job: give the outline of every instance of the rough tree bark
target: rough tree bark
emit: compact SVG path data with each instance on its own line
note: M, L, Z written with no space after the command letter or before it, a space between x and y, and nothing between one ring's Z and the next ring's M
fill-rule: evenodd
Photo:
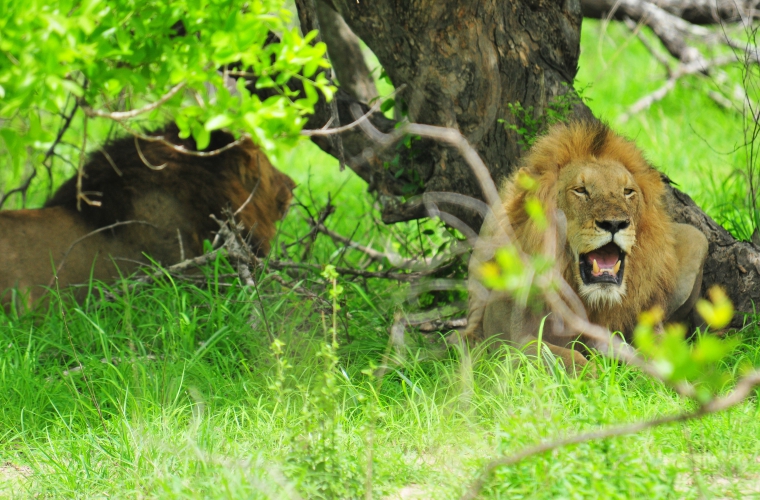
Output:
M579 1L549 2L538 0L375 0L371 2L351 0L320 0L340 14L350 28L372 49L396 88L404 88L396 97L396 104L403 107L409 121L458 129L477 150L497 184L513 170L521 154L517 135L499 122L518 123L508 104L519 103L539 117L554 98L570 91L576 72L580 45L581 5ZM347 164L382 196L384 222L396 222L425 216L423 206L398 201L423 192L451 191L483 199L469 166L456 151L442 144L424 140L380 146L356 128L341 134ZM705 289L717 283L727 290L739 311L753 312L755 303L760 303L760 249L750 243L738 242L700 210L686 195L672 188L668 202L675 219L698 227L707 236L711 246L703 281ZM369 107L358 102L357 96L342 92L337 101L337 111L343 124L349 123ZM308 9L310 0L296 0L304 32L310 29ZM477 230L481 221L473 214L463 213L464 209L448 208ZM310 119L309 127L318 129L330 120L330 113L318 112ZM370 120L383 131L392 130L394 123L376 112ZM314 137L315 142L330 154L336 155L334 142L325 137ZM572 110L576 117L590 118L589 109L580 103Z

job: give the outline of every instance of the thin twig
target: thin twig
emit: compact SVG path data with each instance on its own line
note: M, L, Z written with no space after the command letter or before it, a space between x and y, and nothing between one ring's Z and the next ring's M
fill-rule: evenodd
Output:
M133 118L156 109L172 98L180 90L185 87L186 82L181 82L173 87L163 96L156 101L139 108L128 111L116 112L103 111L94 109L87 105L82 101L79 102L83 110L88 117L98 117L107 118L116 121L121 121Z
M61 141L63 136L69 128L72 120L78 108L76 100L71 111L68 115L64 115L64 121L58 131L55 139L46 152L42 163L45 164L55 153L55 148ZM25 206L25 195L33 179L36 177L37 173L36 169L33 169L29 176L24 181L21 185L8 191L0 195L0 210L11 195L18 193L22 193L22 206Z
M312 137L313 136L326 136L334 134L338 134L352 129L360 125L371 117L375 112L379 111L383 103L394 96L405 88L405 84L403 84L385 97L377 100L369 110L354 121L346 125L333 128L328 128L324 127L320 129L307 129L300 132L301 135Z
M401 273L390 271L370 271L348 268L336 268L336 272L342 275L394 280L402 282L413 282L418 280L422 277L429 276L441 270L439 269L431 269L427 271L422 271L405 273ZM303 269L313 271L322 271L321 267L317 265L299 262L274 260L270 260L269 266L277 270L289 269Z
M372 248L364 246L329 229L322 224L315 224L314 227L316 231L321 232L336 241L343 243L347 246L355 249L365 254L370 258L377 261L390 260L386 254Z
M238 139L227 144L215 150L209 151L197 151L185 148L184 146L175 144L167 140L161 135L154 136L143 134L126 126L123 122L116 122L128 133L139 139L149 142L158 142L170 148L175 151L186 155L200 157L211 157L219 155L244 143L245 141L250 140L250 135L244 134Z

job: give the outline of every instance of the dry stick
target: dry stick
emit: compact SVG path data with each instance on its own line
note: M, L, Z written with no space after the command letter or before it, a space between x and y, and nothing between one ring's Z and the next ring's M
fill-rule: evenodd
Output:
M386 254L377 250L365 246L341 235L325 227L324 224L316 224L315 226L316 231L321 232L336 241L340 242L365 254L373 260L382 261L386 259L390 260Z
M336 272L341 275L355 276L367 278L372 278L389 279L404 282L413 282L422 277L431 275L439 271L438 269L432 269L428 271L424 271L405 273L400 273L388 271L369 271L347 268L335 268ZM270 267L280 270L292 268L293 269L304 269L314 271L322 271L321 267L317 265L305 263L288 261L270 260Z
M142 224L157 228L155 225L146 221L132 220L128 221L119 222L105 226L90 232L74 241L68 248L64 254L59 264L56 268L55 274L47 286L52 287L54 280L57 284L59 274L65 263L68 256L75 246L84 240L94 235L120 226L132 224Z
M647 109L656 102L661 100L674 88L677 81L684 76L691 75L703 72L708 69L727 65L737 61L736 56L731 55L729 56L720 56L708 61L695 61L685 64L679 64L665 84L650 94L641 98L628 109L628 111L620 116L620 121L624 123L633 115Z
M152 170L157 171L163 170L168 164L168 161L162 164L157 166L152 165L144 155L140 146L139 143L138 137L134 136L134 142L137 153L143 164Z
M78 108L78 103L75 101L74 105L71 111L68 115L64 115L64 122L59 129L55 139L46 152L42 163L44 164L51 156L55 155L55 148L61 141L63 136L70 126L72 119ZM10 196L16 193L22 193L22 206L25 205L25 195L32 181L36 176L37 172L35 168L21 185L8 191L7 193L0 194L0 209L1 209Z
M275 336L266 313L261 294L257 283L253 278L249 265L258 265L258 259L251 253L250 248L243 239L240 233L240 228L234 220L234 216L227 211L228 215L226 221L222 222L212 215L211 217L220 225L219 234L223 235L229 256L232 258L235 264L240 278L246 286L252 286L255 290L261 312L270 342L275 342Z
M165 139L164 136L159 135L153 136L140 133L130 128L120 121L116 121L125 131L136 138L149 142L158 142L172 149L177 152L191 156L202 157L212 157L223 153L241 144L250 139L250 135L244 134L238 139L229 143L224 146L212 151L197 151L188 149L183 146L175 144Z
M332 307L332 303L329 301L311 291L300 286L289 283L283 278L277 274L271 274L264 278L265 279L270 278L279 283L285 287L291 289L291 290L306 296L314 301L318 301L323 303L329 307Z
M175 95L185 86L186 82L183 82L176 85L167 93L156 101L146 105L141 108L120 112L113 112L97 110L90 107L83 101L79 102L87 117L98 117L107 118L116 121L121 121L130 119L154 110L161 106Z
M119 169L115 162L105 148L101 148L97 150L103 154L103 155L117 174L120 178L123 174L122 171Z
M233 218L241 213L244 209L250 202L252 200L255 193L261 181L261 177L260 176L248 197L244 202L233 214ZM257 170L258 172L262 172L261 171L257 163ZM257 155L257 162L259 161Z
M374 105L369 110L354 121L346 125L333 128L327 128L327 126L320 129L302 130L299 134L307 136L326 136L347 131L352 129L369 119L370 116L379 110L384 102L393 97L404 89L407 85L403 84L385 97L378 99ZM329 121L327 125L331 123Z
M328 199L325 207L319 214L318 219L314 219L308 210L310 220L308 222L312 227L308 233L303 237L298 240L300 241L306 241L301 255L301 260L304 261L309 257L314 243L319 232L316 227L324 224L328 217L334 213L335 209L331 202L331 195L328 191Z
M495 459L486 464L479 476L470 486L463 496L461 500L470 500L476 498L490 475L497 467L513 465L529 457L569 445L635 433L661 425L700 418L706 415L730 408L740 403L749 395L753 388L760 384L760 371L754 371L740 379L732 392L720 398L716 398L692 412L672 415L652 420L632 423L592 431L561 439L551 440L528 448L516 454L501 458Z
M384 252L365 246L335 232L325 226L323 218L319 217L322 222L315 220L313 216L309 215L309 223L312 227L311 231L305 236L299 239L297 243L309 237L313 237L315 233L319 232L328 236L333 240L342 243L363 253L373 260L380 262L387 259L394 267L404 269L412 269L419 266L420 262L416 259L408 259L392 252ZM328 205L330 208L329 213L332 214L332 205ZM429 262L424 266L429 269ZM321 213L325 213L326 209Z
M650 53L666 70L668 77L671 77L673 71L671 67L669 59L653 46L641 30L642 23L637 23L627 16L624 19L624 23L629 30L633 33Z
M464 252L460 252L441 258L437 258L427 262L423 263L421 268L419 259L413 258L404 258L397 254L390 252L382 252L361 244L343 236L329 229L322 223L315 221L312 216L308 224L312 225L312 230L305 236L300 239L301 240L313 235L316 232L320 232L328 236L335 241L340 242L365 254L371 259L380 262L387 259L395 268L414 270L427 269L434 265L439 265Z

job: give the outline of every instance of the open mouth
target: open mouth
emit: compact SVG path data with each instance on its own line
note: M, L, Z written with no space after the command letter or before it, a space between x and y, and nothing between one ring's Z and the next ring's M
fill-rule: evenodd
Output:
M618 285L622 284L625 262L625 253L614 243L611 242L588 253L581 254L579 258L579 269L582 280L584 284L588 285L600 283L606 283Z

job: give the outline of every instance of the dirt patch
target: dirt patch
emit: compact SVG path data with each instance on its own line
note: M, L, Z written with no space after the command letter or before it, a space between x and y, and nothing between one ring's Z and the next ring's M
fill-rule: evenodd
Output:
M32 473L32 469L27 466L22 466L16 465L10 462L6 462L0 466L0 491L12 491L17 488L20 488L23 483Z

